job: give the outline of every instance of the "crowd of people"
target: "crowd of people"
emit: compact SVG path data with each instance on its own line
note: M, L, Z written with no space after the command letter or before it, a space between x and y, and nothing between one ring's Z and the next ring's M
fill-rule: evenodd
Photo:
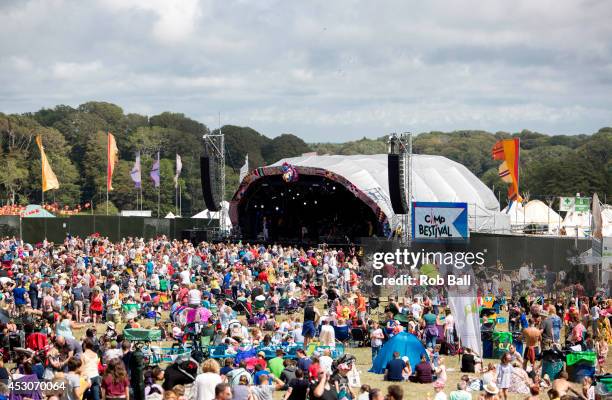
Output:
M431 386L434 400L505 399L510 391L535 398L545 389L553 399L571 394L591 400L592 382L585 380L583 392L576 391L561 374L557 379L540 378L542 366L539 353L560 348L592 349L598 353L599 372L603 372L611 334L608 316L612 314L612 304L601 298L574 298L563 304L541 303L526 297L512 299L500 306L509 312L509 324L522 332L526 346L524 355L511 346L502 356L498 365L483 366L483 360L469 349L460 347L454 317L446 306L442 290L425 291L410 298L390 298L384 309L361 292L361 260L354 249L308 248L257 245L242 243L193 243L161 237L149 240L126 238L118 243L95 235L87 238L69 237L61 244L44 242L33 245L9 238L0 242L1 330L2 363L0 367L0 382L51 382L56 385L34 386L25 394L0 383L0 397L66 399L237 400L272 400L278 390L284 400L372 400L414 398L404 392L412 382ZM384 379L391 382L385 392L366 384L356 391L355 382L359 382L355 357L335 351L339 348L348 349L349 340L371 348L373 361L386 341L405 331L422 340L424 350L415 366L397 352L387 364ZM175 357L166 363L152 363L146 345L130 339L126 332L143 328L160 330L161 340L183 348L195 337L207 337L209 345L223 348L223 357L215 358L196 345L188 357ZM461 353L461 372L465 373L454 390L449 390L446 358ZM313 352L308 349L312 342L318 346Z

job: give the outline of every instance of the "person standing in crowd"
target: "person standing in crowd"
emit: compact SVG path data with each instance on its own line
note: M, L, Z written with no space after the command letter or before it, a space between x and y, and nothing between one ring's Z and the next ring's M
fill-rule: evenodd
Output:
M508 389L511 387L512 373L513 368L511 362L511 358L508 353L504 353L501 357L500 363L497 368L497 386L500 390L500 393L502 400L507 400L508 396Z
M302 330L302 334L304 338L304 347L306 348L311 339L316 336L316 326L320 318L320 314L318 310L314 304L314 300L309 300L304 310L303 325Z
M232 400L232 392L230 386L226 383L218 383L214 388L214 400Z
M220 374L220 367L218 362L213 359L208 359L203 362L201 367L202 373L198 374L194 383L194 400L212 400L215 396L214 388L219 384L223 382L223 380Z
M374 360L378 354L383 343L384 338L384 334L377 321L373 321L372 325L372 329L370 334L370 338L372 355L372 363Z
M102 400L130 400L130 384L125 367L121 359L115 358L109 362L101 385L102 391Z

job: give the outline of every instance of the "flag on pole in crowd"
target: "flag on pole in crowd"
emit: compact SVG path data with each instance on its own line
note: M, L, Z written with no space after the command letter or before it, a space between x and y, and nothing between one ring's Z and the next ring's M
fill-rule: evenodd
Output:
M245 161L244 165L240 168L239 181L240 183L246 177L249 171L248 154L248 152L245 157Z
M519 165L520 143L519 138L515 138L513 139L506 139L500 140L492 147L492 158L496 160L501 160L503 161L499 168L499 176L503 181L508 183L508 199L512 201L517 201L521 203L522 199L519 193Z
M157 188L160 186L160 154L158 151L156 160L153 164L150 174L150 176L154 183L154 187Z
M174 177L174 181L175 187L176 189L178 186L178 179L181 173L182 169L182 163L180 155L176 154L176 172Z
M483 350L480 326L479 309L476 296L455 296L449 295L448 302L451 312L456 321L462 321L454 325L463 347L469 348L481 358L483 355Z
M112 178L115 167L118 160L118 154L119 152L116 144L115 137L108 131L107 150L107 191L113 191L112 182Z
M140 189L141 187L141 167L140 156L140 152L137 152L135 162L133 167L130 173L131 178L135 184L135 188Z
M40 135L36 137L36 142L39 148L41 154L42 176L42 191L45 192L52 189L59 189L59 184L58 179L52 170L45 153L43 145L41 136Z
M592 201L592 208L591 212L593 221L592 236L599 241L603 240L603 235L602 231L603 225L602 209L597 193L594 193Z

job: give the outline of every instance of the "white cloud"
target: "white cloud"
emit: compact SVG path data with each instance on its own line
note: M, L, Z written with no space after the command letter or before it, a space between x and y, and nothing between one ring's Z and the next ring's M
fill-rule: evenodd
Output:
M51 68L53 76L60 80L78 80L94 78L96 73L100 72L103 68L101 63L97 60L92 62L81 63L71 62L56 62Z
M3 5L0 14L0 112L24 112L61 103L76 105L87 100L112 100L128 111L155 113L167 110L182 112L216 126L218 110L227 124L250 125L271 136L284 132L300 133L307 140L344 140L364 135L377 136L392 129L419 131L479 128L516 131L525 128L553 133L589 133L612 123L612 45L611 2L586 0L569 2L520 0L462 1L434 0L426 2L374 2L347 0L300 3L277 0L213 2L209 0L107 0L81 2L24 0Z
M132 10L149 12L155 14L155 21L152 26L152 32L158 41L165 44L172 44L180 42L190 38L194 32L196 27L196 23L201 14L200 3L196 0L100 0L102 4L119 13Z

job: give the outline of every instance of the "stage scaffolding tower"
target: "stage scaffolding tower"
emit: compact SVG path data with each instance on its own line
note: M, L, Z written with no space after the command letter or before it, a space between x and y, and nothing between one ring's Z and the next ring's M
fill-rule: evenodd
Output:
M210 157L211 163L211 167L210 169L212 173L211 180L215 185L212 189L213 194L217 193L220 200L219 209L219 228L220 236L224 237L230 233L225 231L226 223L226 213L224 208L225 188L226 179L225 174L225 157L224 136L220 125L217 134L207 134L203 135L205 149L205 153Z

